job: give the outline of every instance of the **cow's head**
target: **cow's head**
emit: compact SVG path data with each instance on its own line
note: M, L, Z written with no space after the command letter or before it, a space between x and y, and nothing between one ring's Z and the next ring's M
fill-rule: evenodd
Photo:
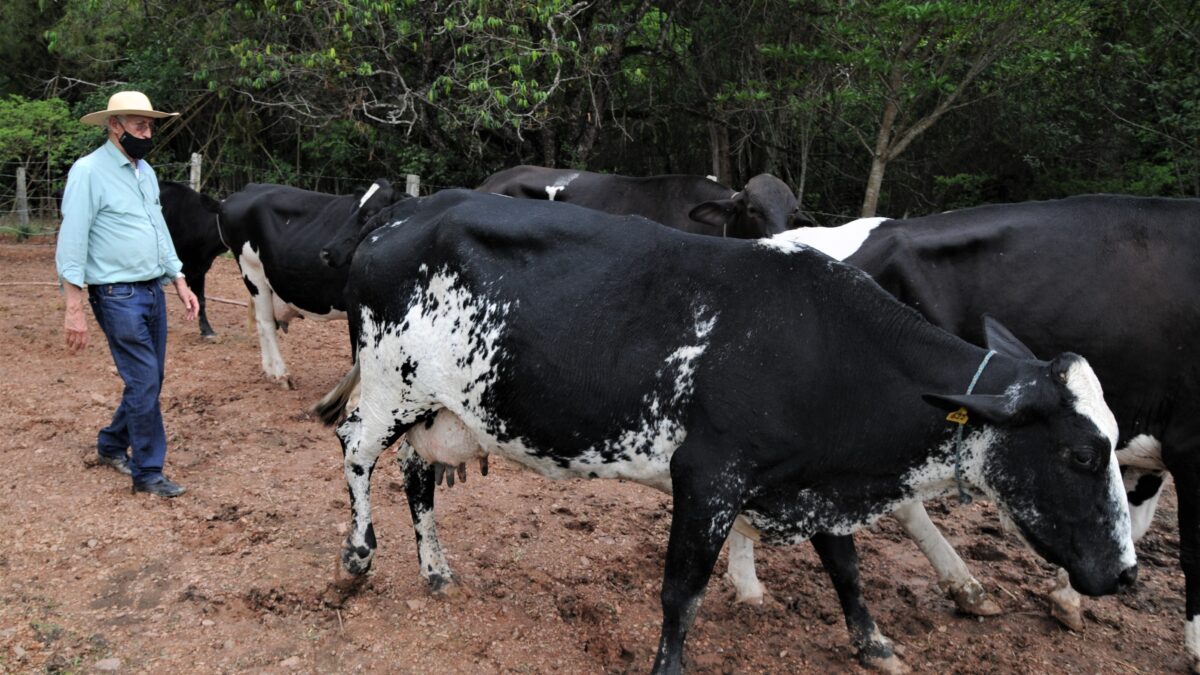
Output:
M334 237L329 240L321 250L320 257L325 264L334 268L344 267L352 260L354 252L362 238L372 228L368 225L379 212L396 201L408 197L406 193L394 191L390 183L384 179L378 179L367 189L360 194L356 194L358 201L357 206L344 224L339 227Z
M816 224L798 208L797 199L789 187L779 179L769 174L760 174L749 181L743 190L726 199L704 202L693 208L689 215L692 219L718 229L727 237L754 239L768 237L802 225L811 226Z
M1068 571L1073 588L1088 595L1108 594L1132 585L1137 575L1128 504L1115 453L1118 425L1105 403L1099 381L1085 359L1068 352L1049 362L1037 361L1028 349L996 322L989 320L986 330L989 348L1024 361L1019 374L1000 395L926 395L926 400L946 410L967 409L972 431L962 450L962 467L966 481L998 503L1003 515L1037 553Z

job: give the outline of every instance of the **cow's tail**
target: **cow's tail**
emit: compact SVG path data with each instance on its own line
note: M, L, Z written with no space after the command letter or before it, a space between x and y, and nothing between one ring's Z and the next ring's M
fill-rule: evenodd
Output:
M360 380L360 370L357 361L332 390L309 409L326 425L331 426L337 423L342 416L350 399L358 387Z

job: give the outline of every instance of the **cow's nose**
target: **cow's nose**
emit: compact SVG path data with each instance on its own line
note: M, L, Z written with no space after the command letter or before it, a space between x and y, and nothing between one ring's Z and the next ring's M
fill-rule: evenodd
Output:
M1136 564L1127 568L1121 572L1118 578L1117 586L1118 592L1126 592L1130 591L1136 586L1137 576L1137 566Z

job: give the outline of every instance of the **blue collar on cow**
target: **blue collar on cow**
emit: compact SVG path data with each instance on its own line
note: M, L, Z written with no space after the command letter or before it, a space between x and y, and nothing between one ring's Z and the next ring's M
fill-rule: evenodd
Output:
M964 406L948 414L946 419L959 425L955 435L955 478L960 504L971 504L972 498L963 486L961 460L962 443L964 434L964 428L968 421L968 412ZM989 350L981 362L967 389L966 394L971 395L981 375L992 357L996 354L995 350Z

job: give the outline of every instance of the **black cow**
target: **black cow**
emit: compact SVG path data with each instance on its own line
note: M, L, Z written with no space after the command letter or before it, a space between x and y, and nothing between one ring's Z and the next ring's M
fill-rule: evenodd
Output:
M1120 428L1120 451L1136 540L1150 527L1166 470L1174 477L1177 491L1181 565L1186 579L1185 645L1194 670L1200 670L1200 351L1194 348L1200 325L1200 200L1090 195L1051 201L994 205L905 220L863 219L838 228L796 230L782 236L811 244L868 272L886 289L921 312L935 324L976 343L983 338L977 325L984 312L1000 319L1040 355L1051 354L1070 346L1088 359L1101 381ZM906 519L944 580L976 582L918 504ZM1062 582L1052 597L1055 615L1074 628L1082 628L1077 596Z
M839 594L853 642L866 662L902 667L863 604L851 532L903 504L953 491L958 474L963 488L995 500L1037 552L1069 570L1073 584L1091 594L1106 594L1132 582L1136 574L1128 512L1113 452L1117 430L1087 361L1071 353L1039 362L998 326L990 331L991 353L934 328L856 270L805 247L767 239L744 241L692 236L634 218L459 189L391 206L378 216L387 223L362 240L351 263L347 293L357 364L317 410L326 421L336 418L357 382L362 396L337 431L343 447L353 522L342 553L342 566L354 576L367 573L377 547L369 500L370 477L379 454L407 432L470 440L470 448L417 443L402 450L406 494L417 533L419 570L435 590L453 579L433 524L434 463L457 464L472 455L501 454L549 477L625 478L670 492L674 503L662 593L664 620L655 671L678 672L685 638L716 559L739 513L762 542L792 543L811 538ZM945 411L958 409L970 422L960 446Z
M228 249L221 239L217 223L217 216L220 205L216 199L200 193L181 183L159 181L161 208L189 286L199 299L199 327L201 335L206 338L214 338L215 334L206 316L205 277L216 257Z
M797 226L815 224L799 210L795 196L786 184L770 174L760 174L749 181L744 190L737 192L708 178L686 175L669 175L635 177L524 165L497 172L486 179L476 190L529 199L545 199L575 204L617 215L639 215L679 230L700 234L741 238L767 237Z
M267 376L292 387L276 338L276 327L286 330L288 321L293 318L344 319L346 306L343 295L347 269L330 267L322 261L321 252L326 243L345 228L357 235L361 222L404 194L394 192L387 180L379 179L366 191L351 195L337 196L278 185L250 184L221 203L220 230L235 258L252 299L264 370Z

